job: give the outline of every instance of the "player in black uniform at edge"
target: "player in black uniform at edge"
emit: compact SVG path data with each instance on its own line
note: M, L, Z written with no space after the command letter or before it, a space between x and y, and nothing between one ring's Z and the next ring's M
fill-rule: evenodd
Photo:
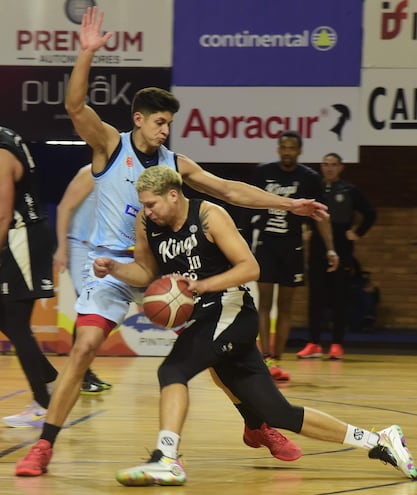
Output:
M136 232L135 261L127 264L108 258L96 258L93 269L99 278L109 274L133 286L145 287L161 274L177 273L196 295L196 304L188 325L180 334L171 351L159 368L158 375L161 390L160 409L160 428L156 448L148 463L119 471L115 477L121 484L130 486L165 485L183 485L187 475L178 457L178 447L189 404L188 381L203 370L212 367L226 386L246 405L268 424L313 438L366 449L370 458L380 459L398 468L408 477L417 477L417 471L400 427L395 425L376 433L352 426L318 410L291 405L277 388L256 345L258 315L249 291L243 284L258 278L259 267L247 244L224 209L210 202L194 199L189 200L182 194L182 178L177 172L166 166L160 165L143 171L137 182L137 188L143 208L137 217Z
M58 373L42 352L31 328L31 319L35 301L42 298L50 298L54 296L54 290L52 276L52 260L54 245L53 232L49 225L44 206L40 198L35 164L23 139L13 130L0 126L0 309L0 329L13 344L15 351L31 389L33 400L21 413L4 417L3 422L10 427L38 427L43 425L50 397L50 384L55 381Z

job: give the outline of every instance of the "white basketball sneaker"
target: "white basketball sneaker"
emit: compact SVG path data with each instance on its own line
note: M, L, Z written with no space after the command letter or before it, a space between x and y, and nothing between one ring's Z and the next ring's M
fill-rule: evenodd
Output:
M150 460L145 464L119 471L116 475L117 481L123 485L128 486L148 486L152 485L173 486L184 485L186 479L186 475L183 467L179 460L167 457L159 450L155 450L152 454Z
M401 428L397 425L393 425L378 432L380 438L377 445L368 451L368 456L372 459L378 459L385 463L389 463L397 469L402 471L408 478L417 479L417 469L411 453L407 448L405 438Z
M2 418L3 421L7 426L16 428L40 427L44 425L47 410L39 405L36 401L34 401L29 405L21 412L15 415L7 416Z

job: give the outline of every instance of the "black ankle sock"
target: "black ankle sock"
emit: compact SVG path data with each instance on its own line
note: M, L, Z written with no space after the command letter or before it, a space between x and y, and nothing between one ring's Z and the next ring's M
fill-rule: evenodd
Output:
M258 429L262 425L263 421L261 420L244 406L241 402L240 404L234 404L237 409L243 418L245 422L249 429Z
M46 440L50 442L52 447L54 445L56 438L59 433L61 429L61 427L57 426L47 423L45 423L43 427L42 433L40 437L40 439L42 439Z

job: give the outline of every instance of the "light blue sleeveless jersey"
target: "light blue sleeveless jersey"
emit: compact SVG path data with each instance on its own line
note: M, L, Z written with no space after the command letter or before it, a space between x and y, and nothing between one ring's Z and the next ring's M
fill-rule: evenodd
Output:
M73 214L69 228L67 238L74 239L83 242L89 241L95 220L96 216L96 198L95 191L94 188L77 208Z
M139 201L136 189L136 182L139 176L145 169L135 152L131 142L131 132L121 133L121 142L116 154L102 173L94 176L95 183L96 203L95 216L92 231L89 237L90 242L93 246L102 247L116 251L124 251L135 245L135 222L138 211L143 207ZM158 153L158 164L166 165L176 170L175 154L164 146L160 146Z

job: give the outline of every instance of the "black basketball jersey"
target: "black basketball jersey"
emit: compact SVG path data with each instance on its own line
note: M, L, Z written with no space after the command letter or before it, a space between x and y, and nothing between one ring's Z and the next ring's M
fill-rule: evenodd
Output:
M312 169L302 164L298 164L294 171L289 172L281 169L278 162L262 164L257 166L256 175L256 185L268 192L286 197L297 199L302 198L321 200L322 196L322 192L320 175ZM260 228L261 232L261 236L265 234L277 236L293 236L301 239L301 226L304 220L303 218L285 210L273 209L259 210L255 212L261 216Z
M161 274L179 273L194 280L207 278L225 271L232 266L217 245L207 239L201 223L200 212L201 199L190 199L187 219L179 231L173 232L170 227L162 227L153 222L148 217L146 220L147 238L152 251L161 269Z
M34 162L30 153L26 145L20 136L14 131L4 127L0 127L0 148L6 149L10 152L20 161L24 168L24 172L20 181L16 183L14 210L14 217L10 228L15 228L22 224L30 224L46 219L46 213L41 202L37 182Z

